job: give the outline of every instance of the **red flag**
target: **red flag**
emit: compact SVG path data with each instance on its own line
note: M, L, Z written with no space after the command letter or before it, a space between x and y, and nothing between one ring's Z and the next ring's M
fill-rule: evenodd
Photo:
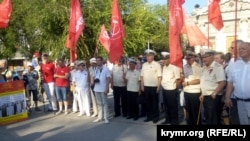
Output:
M8 25L10 18L12 10L12 5L11 0L3 0L1 4L0 5L0 28L6 28Z
M187 34L186 35L188 39L189 45L192 46L201 45L199 46L207 45L208 47L208 40L207 38L198 27L194 22L183 9L184 22L183 20L184 23L182 31L183 34Z
M71 7L70 16L69 29L66 41L65 46L70 49L70 61L73 62L76 60L76 44L80 36L84 29L84 21L82 13L81 6L79 0L71 0Z
M170 20L169 27L169 39L170 57L170 63L182 69L182 56L183 58L182 49L180 43L180 35L183 25L183 15L182 4L186 1L184 0L169 0L169 22Z
M208 17L209 23L210 23L218 30L219 30L224 26L221 13L220 8L220 4L219 6L220 0L209 0L208 13Z
M108 32L106 30L105 25L102 25L101 30L99 37L99 40L100 42L108 53L110 52L110 38Z
M115 63L123 54L123 39L125 35L124 29L123 26L122 19L119 8L117 0L113 0L112 9L111 29L111 35L110 40L111 46L110 44L109 60L111 63Z

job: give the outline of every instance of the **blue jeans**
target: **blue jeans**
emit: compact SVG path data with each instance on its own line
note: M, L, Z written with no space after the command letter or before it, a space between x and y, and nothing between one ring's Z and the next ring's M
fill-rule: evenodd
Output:
M56 86L56 92L57 100L60 101L67 101L67 88L66 87L62 87Z

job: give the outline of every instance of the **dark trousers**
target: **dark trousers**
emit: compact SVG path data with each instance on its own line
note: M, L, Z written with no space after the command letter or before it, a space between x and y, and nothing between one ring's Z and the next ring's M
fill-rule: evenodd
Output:
M187 113L187 124L190 125L197 125L198 117L199 116L200 118L200 111L199 113L200 106L200 102L199 98L201 94L199 93L190 93L184 92L185 104L186 104L185 106ZM198 125L201 123L201 120L199 120Z
M142 117L146 116L147 109L146 105L147 107L146 102L146 100L144 92L141 92L141 94L137 96L137 103L139 107L139 116Z
M235 99L231 99L233 106L234 107L230 107L229 112L230 125L240 125L239 116L238 115L237 100Z
M114 101L114 105L115 115L121 115L121 109L122 107L122 112L123 116L127 116L127 92L126 87L122 87L114 86L113 89Z
M128 116L134 118L138 118L138 108L139 110L137 102L138 92L135 92L127 91L127 97L128 103L127 101L128 107Z
M163 100L165 108L165 119L166 123L172 123L170 124L175 125L179 124L178 118L179 120L178 113L178 93L177 89L173 90L167 90L163 89Z
M214 100L211 96L204 96L203 106L204 110L205 122L206 125L216 125L220 124L221 107L221 100L222 96L218 95L217 94Z
M157 89L157 87L152 87L144 86L144 92L146 99L146 104L147 110L146 115L147 113L147 118L153 120L159 120L159 97L156 91Z

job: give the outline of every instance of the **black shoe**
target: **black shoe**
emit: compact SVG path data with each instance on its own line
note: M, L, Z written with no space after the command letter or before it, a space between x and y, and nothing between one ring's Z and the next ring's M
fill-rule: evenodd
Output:
M114 118L121 116L119 115L114 115Z
M145 117L147 115L143 114L141 115L138 116L140 117Z
M144 120L144 122L148 122L152 120L152 119L151 119L148 118Z
M127 119L131 119L133 117L129 116L127 117L125 118Z
M153 120L153 122L155 125L158 121L159 120Z
M41 111L41 109L37 107L36 106L35 111Z
M53 112L55 110L49 109L48 108L47 112Z
M135 121L139 119L136 117L132 119Z
M171 124L169 122L165 121L160 124L164 125Z

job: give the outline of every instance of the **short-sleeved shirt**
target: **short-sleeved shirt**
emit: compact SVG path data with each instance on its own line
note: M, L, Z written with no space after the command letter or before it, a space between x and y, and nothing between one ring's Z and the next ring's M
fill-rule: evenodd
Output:
M188 82L193 80L200 79L201 71L201 67L198 63L194 62L191 66L188 64L184 65L183 71L184 69L185 82ZM189 85L184 87L183 91L189 93L199 93L201 92L200 88L201 90L200 84L197 84L193 85Z
M46 83L54 82L54 78L55 66L52 62L49 62L45 64L41 64L41 70L43 78L43 82Z
M117 64L113 66L112 70L111 74L112 73L113 86L117 86L122 87L126 86L125 82L123 78L123 75L126 74L128 66L127 68L127 65L122 65L120 66Z
M129 69L126 74L126 77L124 77L128 80L127 83L127 91L135 92L139 92L140 82L139 84L140 78L140 71L136 70L138 69L131 70Z
M61 78L57 77L56 79L55 77L55 85L59 87L67 87L69 84L69 78L65 79L66 78ZM65 66L63 67L57 67L55 70L55 74L63 76L65 76L65 75L70 73L70 71L69 67Z
M141 74L142 78L143 76L144 86L154 87L157 87L158 85L158 78L161 77L162 77L162 70L160 64L154 61L150 62L152 63L146 62L144 63L142 67Z
M162 79L161 83L162 87L166 90L173 90L177 88L176 85L176 80L179 79L180 79L180 69L177 67L173 65L169 64L168 66L164 66L163 68L162 75Z
M218 63L214 61L213 61L211 65L207 67L208 66L203 66L201 73L200 83L201 87L202 95L207 96L207 95L211 95L215 90L218 86L220 81L225 81L226 79L225 74L225 70L224 72L223 66ZM219 95L223 93L218 94Z
M38 72L35 70L31 70L33 71L28 72L25 74L27 78L27 89L30 90L37 90L38 86L37 85Z
M107 69L109 68L103 65L101 68L98 68L95 70L94 79L99 79L100 81L99 83L95 83L94 91L97 92L105 92L106 88L107 84L108 86L107 78L111 78L111 73L109 69Z
M72 82L73 80L74 84L75 82L76 88L82 88L82 89L90 87L89 86L88 77L88 72L86 70L80 71L82 70L77 70L73 76Z
M233 93L237 98L244 99L250 99L250 87L249 83L250 77L250 61L247 63L240 59L241 60L238 60L229 67L228 73L228 77L227 81L233 83L234 90Z

